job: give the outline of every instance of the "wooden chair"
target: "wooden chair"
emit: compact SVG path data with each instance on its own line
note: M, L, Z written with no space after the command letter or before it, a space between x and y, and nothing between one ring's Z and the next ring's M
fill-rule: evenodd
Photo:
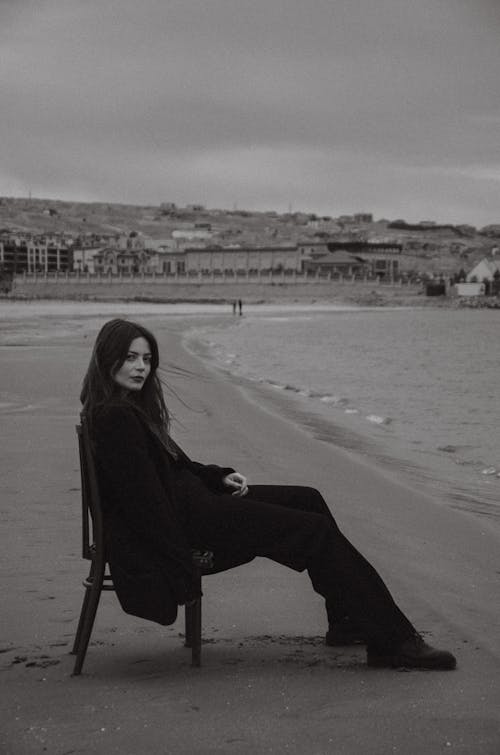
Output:
M72 652L76 656L73 675L79 675L84 662L102 591L113 591L114 587L108 567L105 549L103 522L98 482L88 428L83 416L81 424L76 426L79 450L81 479L82 521L82 557L90 562L90 573L84 581L85 592ZM201 607L201 597L185 608L185 646L192 649L192 666L201 666ZM213 562L213 555L210 551L205 552L193 551L193 559L196 579L201 592L201 575L211 573Z

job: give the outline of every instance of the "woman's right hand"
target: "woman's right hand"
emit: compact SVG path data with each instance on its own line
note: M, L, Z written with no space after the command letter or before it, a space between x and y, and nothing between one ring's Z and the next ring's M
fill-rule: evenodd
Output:
M233 489L231 495L238 497L242 497L248 493L248 489L247 480L244 476L237 472L233 472L223 478L223 483L225 486Z

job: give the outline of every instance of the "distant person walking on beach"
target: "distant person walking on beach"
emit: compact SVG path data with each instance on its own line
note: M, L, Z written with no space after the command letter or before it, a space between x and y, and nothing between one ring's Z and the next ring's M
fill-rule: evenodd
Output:
M238 305L239 315L241 316L242 314L243 304L241 299L238 300Z
M235 300L233 300L232 305L232 310L234 316L236 313L237 305L237 301Z
M169 416L157 371L159 364L158 344L153 335L141 325L115 318L104 325L98 335L80 395L94 446L102 500L108 558L117 594L124 611L167 625L175 621L178 606L199 598L193 577L191 549L213 550L217 572L248 562L257 556L266 557L297 571L307 570L314 589L325 598L329 625L325 643L333 646L363 642L367 647L367 661L369 666L453 669L457 663L452 653L429 646L397 606L380 576L340 531L321 494L311 487L272 485L249 485L244 475L231 468L193 462L174 442L169 433Z

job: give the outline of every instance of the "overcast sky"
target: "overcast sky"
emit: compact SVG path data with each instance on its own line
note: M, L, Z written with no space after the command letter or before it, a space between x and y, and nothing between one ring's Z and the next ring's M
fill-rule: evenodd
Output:
M122 202L144 204L200 202L210 207L312 211L332 215L370 210L377 217L478 224L500 223L500 0L0 0L0 195Z

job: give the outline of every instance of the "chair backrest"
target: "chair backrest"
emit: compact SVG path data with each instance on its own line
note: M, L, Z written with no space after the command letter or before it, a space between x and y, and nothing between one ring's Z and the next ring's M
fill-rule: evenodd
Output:
M81 477L82 523L82 555L84 559L94 560L96 556L104 558L104 531L100 496L94 457L87 421L82 414L80 424L76 426L76 430L78 439Z

